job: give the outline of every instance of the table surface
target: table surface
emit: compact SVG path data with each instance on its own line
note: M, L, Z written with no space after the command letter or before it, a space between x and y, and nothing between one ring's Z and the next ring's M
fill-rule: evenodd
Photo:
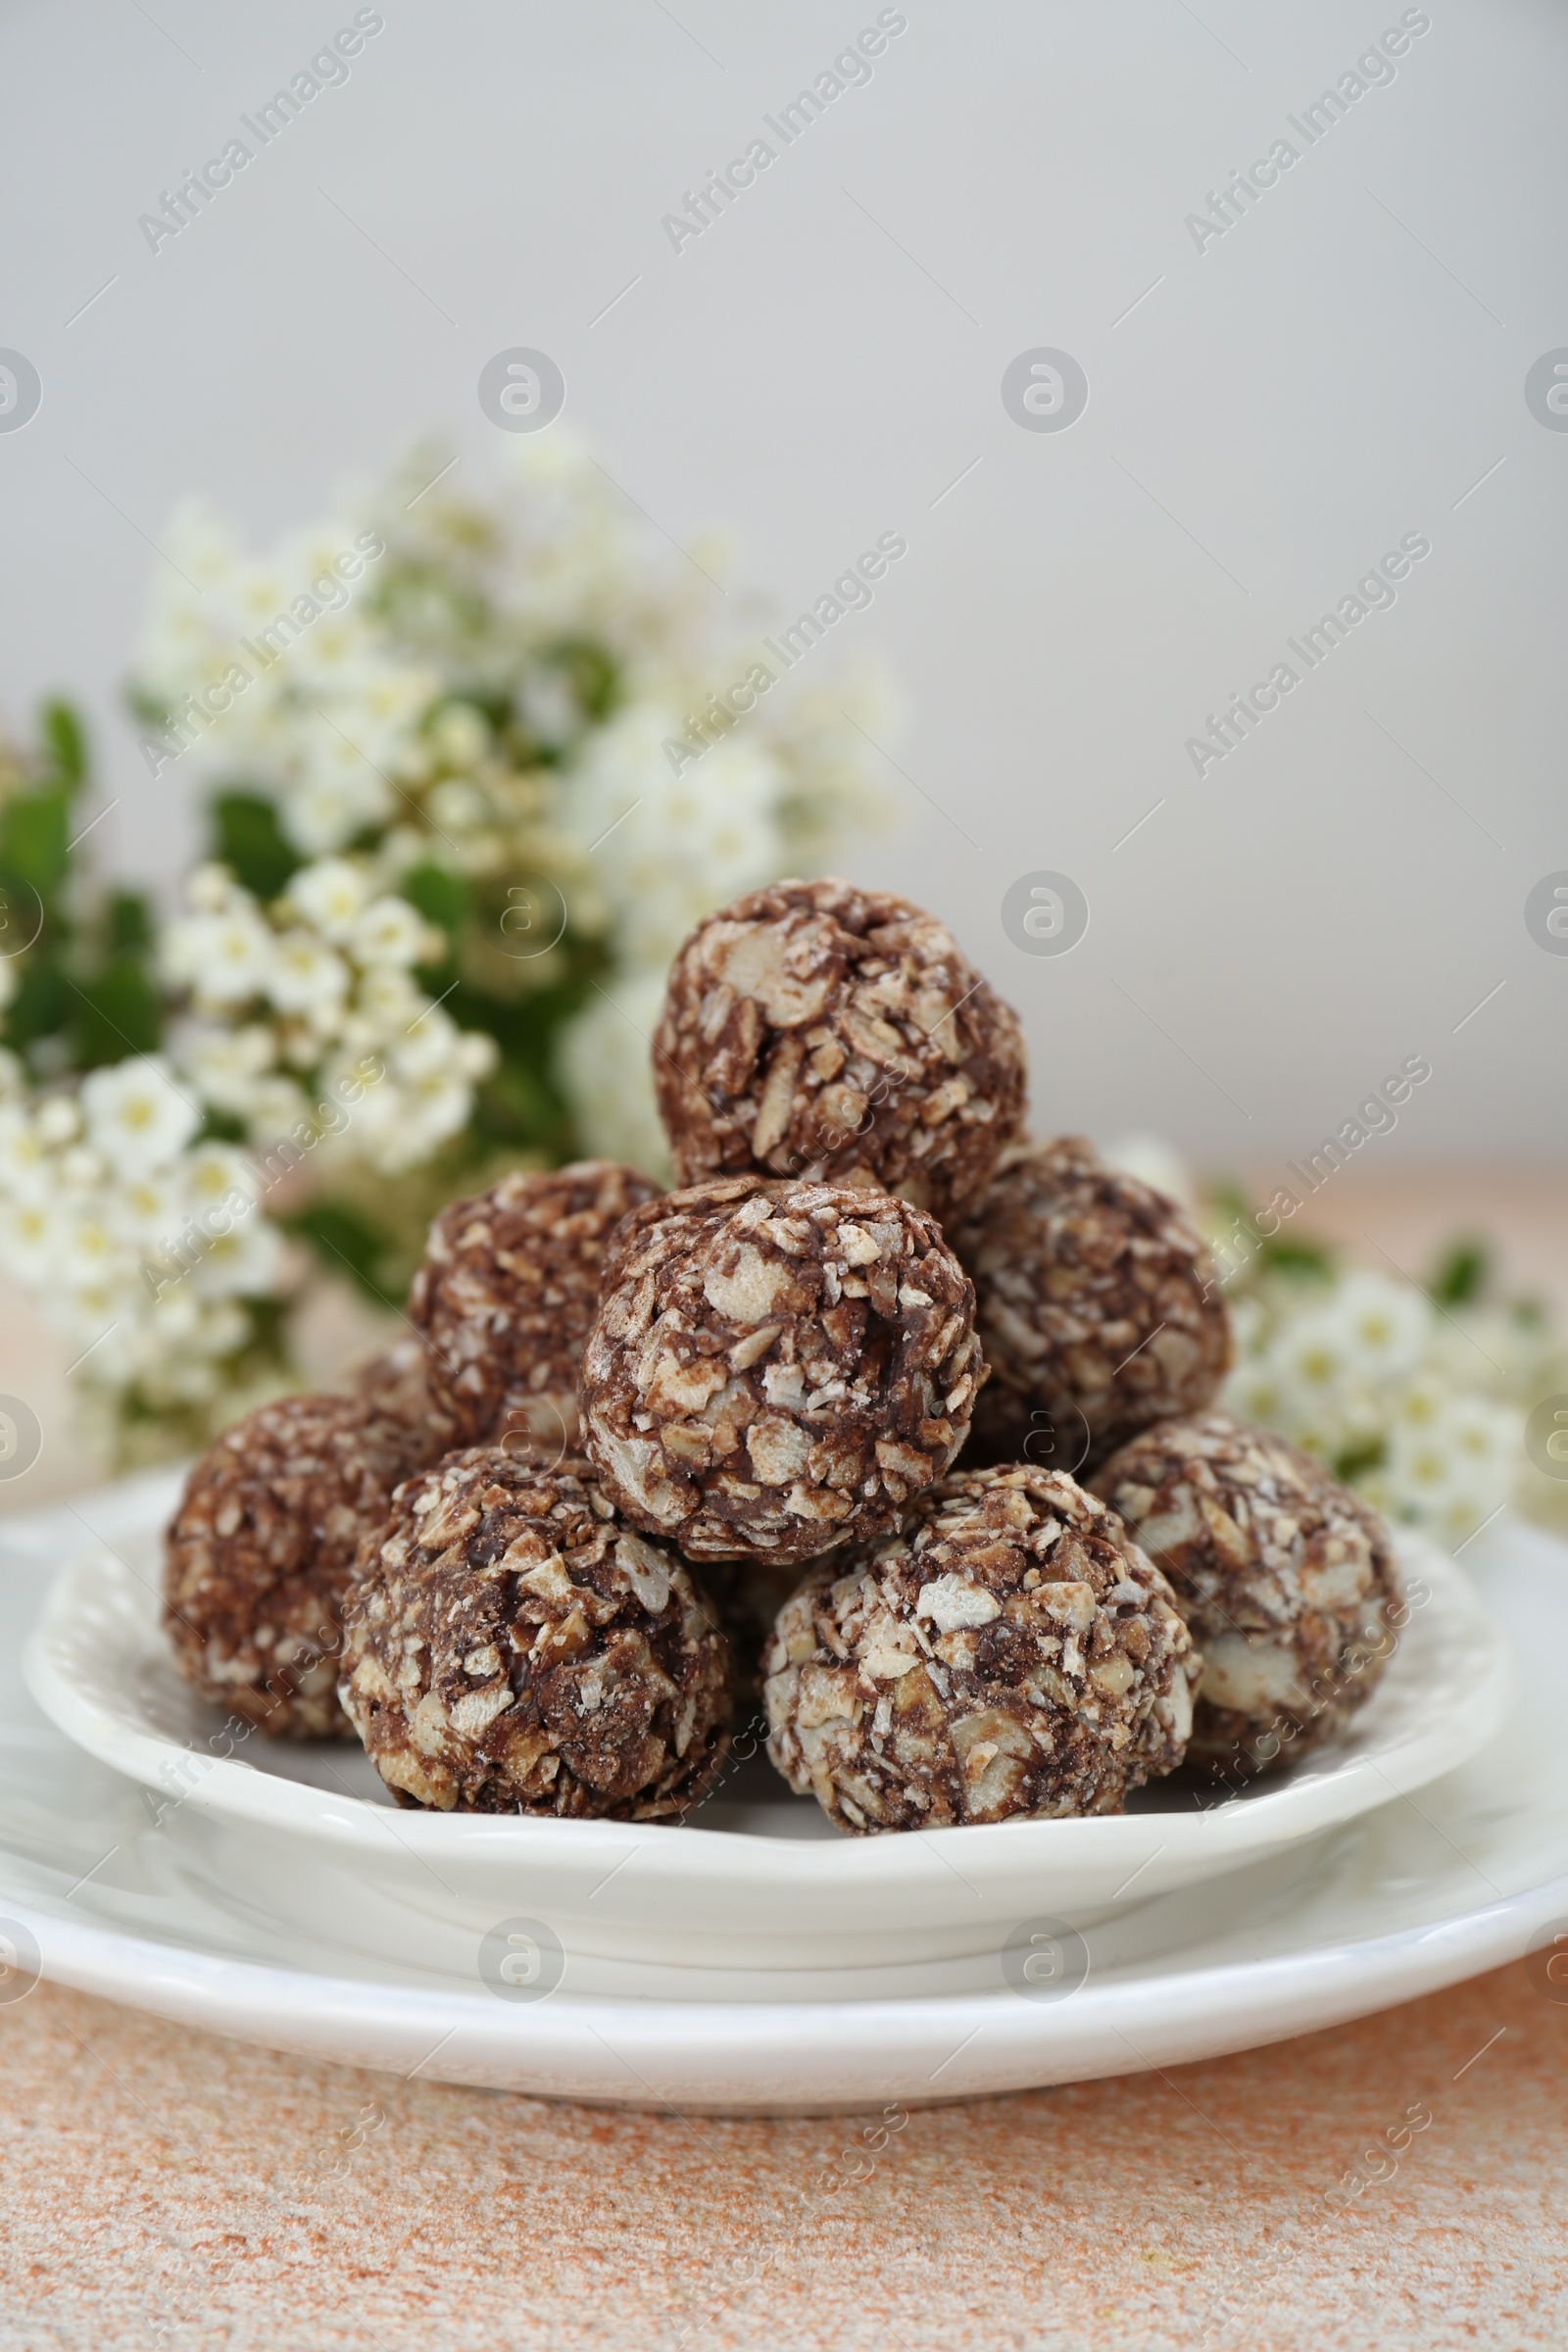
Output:
M873 2154L858 2119L722 2120L555 2105L270 2055L44 1984L0 2012L0 2212L6 2232L0 2347L360 2349L587 2346L702 2352L745 2345L1004 2352L1049 2346L1295 2350L1560 2345L1568 2340L1568 2019L1537 1964L1521 1963L1360 2023L1212 2063L910 2113ZM1494 1174L1474 1185L1454 1174L1342 1192L1335 1222L1418 1265L1458 1227L1501 1232L1513 1275L1568 1292L1560 1185ZM1356 2170L1384 2174L1344 2206L1328 2197Z

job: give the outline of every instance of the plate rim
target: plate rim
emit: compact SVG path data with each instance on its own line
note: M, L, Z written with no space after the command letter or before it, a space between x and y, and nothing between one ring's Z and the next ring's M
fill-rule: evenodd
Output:
M1167 1971L1142 1970L1056 2003L1023 2002L1004 1991L895 1996L808 2003L717 2001L558 1995L517 2007L455 1985L402 1985L363 1976L237 1959L21 1904L0 1890L8 1915L38 1936L41 1979L256 2045L387 2074L624 2107L760 2114L852 2112L893 2097L928 2104L1201 2061L1318 2032L1415 1999L1522 1956L1547 1909L1568 1910L1568 1871L1471 1910L1373 1936L1305 1945L1287 1953ZM825 2084L848 2066L877 2082L800 2090L744 2087L769 2059L801 2067L804 2026L807 2069ZM643 2076L636 2061L710 2075L728 2069L736 2085L668 2093ZM1012 2030L938 2090L929 2085L975 2046L986 2025L1005 2021ZM920 2089L906 2070L933 2056L932 2034L963 2038ZM480 2029L485 2055L444 2054L466 2027ZM408 2070L398 2062L436 2026L448 2032ZM1136 2024L1139 2039L1122 2032L1118 2017ZM621 2070L618 2088L605 2054Z
M1156 1834L1164 1843L1189 1833L1228 1867L1282 1850L1300 1839L1346 1824L1471 1760L1495 1737L1518 1678L1512 1643L1486 1610L1464 1568L1428 1539L1401 1528L1398 1545L1434 1581L1433 1592L1469 1620L1469 1635L1488 1654L1485 1677L1465 1700L1463 1737L1455 1746L1443 1728L1423 1725L1378 1761L1352 1755L1330 1771L1305 1771L1276 1788L1186 1812L951 1825L917 1832L920 1843L950 1852L954 1838L982 1877L1101 1855L1131 1862ZM127 1595L129 1580L155 1590L113 1546L97 1536L60 1562L23 1653L23 1674L30 1694L54 1726L102 1764L146 1788L165 1786L162 1774L196 1755L205 1768L179 1800L224 1827L310 1838L318 1849L369 1856L380 1849L375 1825L388 1811L345 1789L341 1795L230 1758L203 1756L171 1736L127 1723L57 1667L53 1645L70 1635L74 1581L107 1567ZM909 1859L906 1837L795 1838L683 1823L678 1847L665 1824L436 1813L398 1809L397 1840L414 1854L461 1854L466 1861L599 1859L607 1846L668 1854L677 1869L661 1876L712 1886L764 1872L769 1884L829 1890L843 1881L902 1882Z

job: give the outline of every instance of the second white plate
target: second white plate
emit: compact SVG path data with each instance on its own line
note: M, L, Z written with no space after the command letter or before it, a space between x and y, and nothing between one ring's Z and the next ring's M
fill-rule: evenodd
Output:
M81 1747L154 1792L164 1828L199 1875L240 1892L274 1918L352 1949L421 1968L471 1972L477 1947L520 1918L571 1955L700 1972L711 1998L760 1997L774 1989L830 1999L874 1975L889 1991L906 1971L1003 1950L1023 1925L1047 1918L1083 1927L1263 1858L1305 1854L1300 1841L1419 1787L1478 1754L1501 1724L1514 1678L1508 1644L1459 1567L1414 1538L1400 1540L1401 1567L1413 1607L1389 1673L1348 1735L1289 1773L1226 1802L1180 1779L1142 1790L1123 1818L982 1825L854 1841L835 1837L810 1799L794 1799L761 1759L741 1767L681 1828L397 1811L355 1747L234 1741L174 1673L159 1622L158 1533L172 1497L152 1487L113 1551L98 1543L62 1568L24 1662L29 1689L46 1714Z

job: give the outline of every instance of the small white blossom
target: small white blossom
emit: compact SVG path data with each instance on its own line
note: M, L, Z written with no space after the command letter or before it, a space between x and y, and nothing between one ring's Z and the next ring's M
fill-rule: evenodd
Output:
M200 1125L199 1109L173 1080L166 1062L160 1056L139 1056L91 1072L81 1085L81 1105L89 1139L111 1167L122 1174L136 1174L168 1165L183 1149Z
M349 939L373 888L369 874L347 858L320 858L293 875L286 894L290 906L303 920L332 943L339 944Z
M314 933L301 928L284 932L275 941L267 985L271 1002L281 1009L314 1016L330 1016L349 993L352 975L343 957Z

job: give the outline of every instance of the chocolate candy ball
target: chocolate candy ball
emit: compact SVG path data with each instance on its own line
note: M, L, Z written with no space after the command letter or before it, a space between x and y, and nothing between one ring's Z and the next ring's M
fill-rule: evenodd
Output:
M581 1348L596 1310L604 1247L618 1219L659 1191L633 1168L592 1159L554 1171L511 1173L485 1195L452 1203L435 1219L410 1297L409 1317L426 1340L430 1388L458 1425L454 1445L478 1445L509 1431L564 1451L577 1444L576 1386Z
M354 1393L371 1401L379 1411L418 1433L416 1442L422 1462L434 1459L464 1443L458 1419L431 1387L429 1378L430 1354L421 1337L412 1333L397 1340L382 1352L360 1366L352 1376Z
M1153 1420L1201 1409L1216 1395L1232 1359L1229 1313L1203 1244L1176 1203L1138 1179L1106 1167L1086 1139L1068 1137L1016 1145L1007 1152L983 1201L952 1226L949 1238L975 1284L978 1327L993 1379L976 1414L971 1458L1082 1470Z
M1022 1114L1026 1062L1016 1016L967 962L945 925L904 900L829 878L783 882L743 899L700 925L674 958L654 1051L655 1082L680 1183L754 1166L784 1177L837 1181L857 1172L942 1216L981 1192Z
M341 1702L382 1779L402 1803L450 1810L661 1820L683 1813L717 1776L727 1747L732 1677L727 1643L686 1568L670 1547L651 1543L620 1521L587 1462L571 1455L555 1465L495 1446L460 1451L400 1490L389 1521L363 1549L347 1613Z
M263 1406L223 1434L192 1471L165 1539L165 1622L178 1669L207 1698L270 1734L301 1738L344 1735L348 1729L336 1696L343 1607L360 1541L386 1516L395 1485L429 1458L417 1433L363 1396L288 1396Z
M910 1498L947 1468L962 1440L983 1365L973 1330L973 1291L930 1215L887 1195L838 1185L752 1189L739 1202L678 1192L632 1234L584 1352L580 1399L585 1447L624 1516L696 1557L796 1561L892 1525Z
M1390 1611L1397 1612L1399 1591L1389 1532L1375 1511L1331 1477L1317 1460L1272 1434L1213 1412L1196 1420L1165 1422L1141 1434L1104 1463L1093 1481L1167 1576L1204 1660L1190 1753L1194 1759L1228 1760L1250 1775L1320 1743L1344 1727L1379 1682L1395 1646Z
M955 1474L921 1495L901 1534L815 1569L782 1610L763 1661L770 1757L797 1792L811 1792L838 1827L858 1834L1006 1819L1120 1812L1126 1790L1183 1760L1199 1663L1166 1583L1114 1515L1066 1475L1021 1467Z

